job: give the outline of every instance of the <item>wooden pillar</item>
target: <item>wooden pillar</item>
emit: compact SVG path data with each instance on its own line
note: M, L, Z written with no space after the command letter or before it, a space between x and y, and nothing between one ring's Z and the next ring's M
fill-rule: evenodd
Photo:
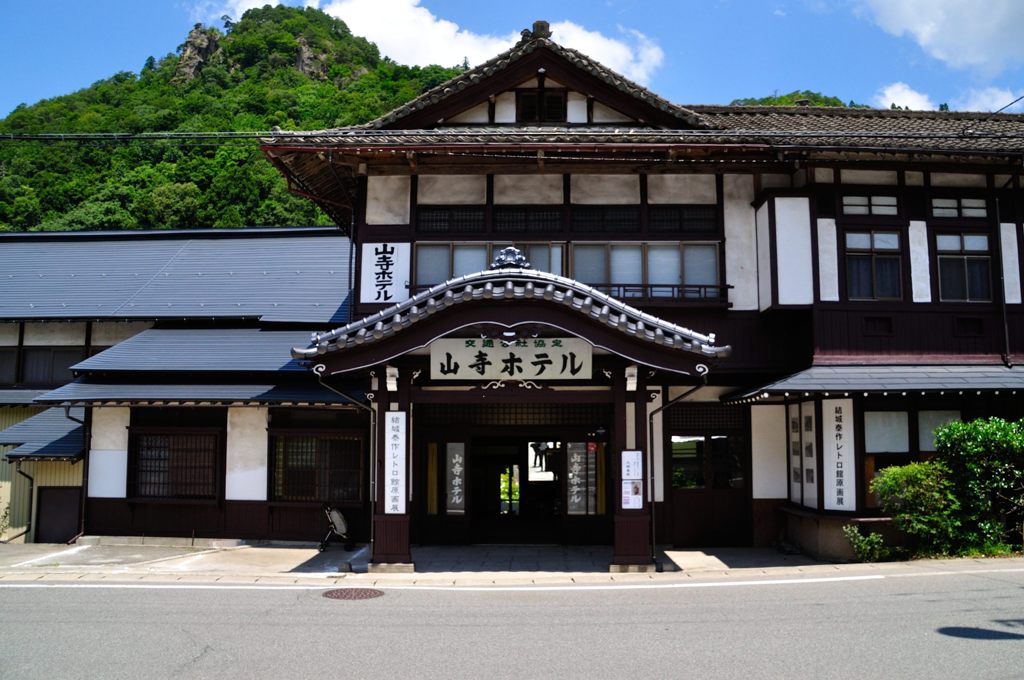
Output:
M646 393L640 384L635 391L627 392L624 375L618 370L613 388L615 421L614 436L612 443L611 460L613 487L612 498L614 505L613 523L614 531L612 571L643 571L654 568L651 547L651 507L647 499L649 475L646 451L648 444L646 410ZM643 464L639 482L643 507L636 509L623 509L623 450L640 450ZM628 410L626 406L628 400L634 405L633 421L635 437L632 447L626 438Z
M409 406L408 380L399 375L397 390L389 391L386 370L378 377L379 385L376 402L378 406L376 429L377 458L375 508L373 519L374 536L371 559L371 569L375 571L401 570L406 571L413 569L410 546L410 501L408 493L411 477L411 416ZM392 505L391 471L386 467L389 449L394 435L388 414L396 411L404 413L404 459L405 467L403 499L400 513L388 512Z

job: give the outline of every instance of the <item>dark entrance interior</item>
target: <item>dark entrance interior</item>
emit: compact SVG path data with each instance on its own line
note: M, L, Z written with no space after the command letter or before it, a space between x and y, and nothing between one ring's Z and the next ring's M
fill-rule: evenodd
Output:
M81 487L38 487L38 502L37 523L35 543L65 543L72 539L79 531L80 521Z
M475 438L470 445L470 501L473 512L471 520L473 542L547 543L560 541L562 513L562 476L563 445L559 442L540 442L523 439L495 438Z

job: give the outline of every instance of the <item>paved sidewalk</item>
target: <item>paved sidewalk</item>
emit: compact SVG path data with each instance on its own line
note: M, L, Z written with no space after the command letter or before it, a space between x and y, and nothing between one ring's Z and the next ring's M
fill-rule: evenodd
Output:
M369 549L364 545L347 552L338 544L319 554L314 544L240 545L236 542L210 541L202 545L166 545L157 539L125 545L106 539L83 541L76 545L0 545L0 585L27 582L138 583L303 585L312 587L357 586L393 587L528 586L596 586L678 584L699 582L858 577L933 572L1000 569L1024 570L1024 558L937 560L867 564L832 564L769 549L737 548L662 551L658 557L663 571L647 573L608 573L611 551L608 546L433 546L413 548L415 573L367 573Z

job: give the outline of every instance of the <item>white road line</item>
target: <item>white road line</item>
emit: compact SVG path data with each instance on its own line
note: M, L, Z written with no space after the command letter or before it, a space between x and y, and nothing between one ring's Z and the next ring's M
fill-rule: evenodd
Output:
M82 551L88 549L91 545L79 545L66 550L59 551L55 553L51 553L15 564L9 566L12 568L19 567L47 560L52 560L59 557L74 554Z
M23 584L7 583L0 584L0 589L129 589L152 590L327 590L336 587L331 585L251 585L241 584L237 585L217 584L128 584L100 583L44 583L35 582Z

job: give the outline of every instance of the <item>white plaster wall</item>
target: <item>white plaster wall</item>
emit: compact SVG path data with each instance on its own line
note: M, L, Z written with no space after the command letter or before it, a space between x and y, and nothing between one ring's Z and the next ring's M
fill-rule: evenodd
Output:
M227 420L225 481L225 500L267 500L268 460L268 438L267 434L268 408L264 407L252 408L229 408Z
M640 187L638 175L571 175L571 199L573 204L638 204L640 200Z
M516 101L514 92L505 92L498 95L495 102L495 123L516 123Z
M532 174L528 175L494 175L494 203L500 205L512 205L563 204L563 176L559 174Z
M819 285L819 296L821 301L839 301L838 249L837 242L837 234L835 220L830 218L820 218L817 222Z
M593 123L599 123L631 122L633 119L599 102L595 101L593 104Z
M776 250L777 260L778 300L780 305L791 304L813 304L813 278L809 199L801 197L780 197L775 199L776 235L778 240Z
M958 173L930 173L930 182L932 187L978 187L983 188L987 186L987 180L985 175L978 174Z
M111 346L123 341L153 326L152 322L94 322L92 329L91 342L93 346Z
M791 188L791 179L789 175L785 174L761 174L761 182L762 188Z
M410 176L369 176L367 180L367 192L366 223L370 225L381 224L408 224L410 217L410 200L411 180Z
M567 123L587 123L587 100L586 96L578 92L567 92Z
M6 323L0 323L0 346L16 346L18 343L19 331L19 327L18 323L4 322Z
M454 123L489 123L489 118L488 112L489 108L489 104L485 102L457 114L449 118L447 122Z
M752 497L756 499L784 499L788 497L787 479L789 474L786 412L784 405L771 404L751 407L752 481Z
M757 242L754 210L751 204L753 197L753 177L749 175L724 175L723 182L726 283L733 286L728 292L732 310L756 310L758 306L757 257Z
M931 301L930 261L929 256L927 227L925 221L910 221L908 231L909 248L912 288L912 298L914 303L926 303Z
M841 183L846 184L875 185L894 186L898 184L898 173L895 171L863 170L841 169Z
M705 174L654 174L647 177L648 191L648 202L652 204L672 204L676 203L695 204L717 204L718 200L715 179L715 175Z
M756 221L758 276L759 309L763 311L769 308L772 303L770 233L768 211L768 202L764 202L756 211Z
M93 407L92 414L89 459L89 475L87 492L89 497L104 498L126 498L128 454L128 428L130 421L130 409L126 407Z
M631 402L627 402L625 406L626 421L625 426L625 445L627 449L637 449L635 421L635 404ZM645 477L647 471L645 468Z
M54 323L25 323L24 345L34 346L39 345L85 345L86 324L82 322L68 323L62 322Z
M906 186L923 186L924 182L924 173L919 171L904 171L904 181Z
M1021 283L1019 257L1018 257L1016 225L1012 223L1002 223L1000 227L1000 233L1004 286L1005 302L1009 304L1021 304Z
M417 197L418 204L427 205L481 205L486 203L486 175L421 175L418 180Z
M523 89L538 88L539 86L539 80L535 77L522 82L515 86L516 89Z
M654 502L663 502L665 498L665 487L663 433L663 424L662 411L654 415L651 436L651 455L653 459L653 469L654 477L651 490ZM651 386L647 388L648 394L656 394L655 398L646 404L648 422L651 422L650 413L662 405L662 393L659 386Z
M834 172L832 168L815 168L813 174L814 182L820 184L830 184L834 182Z

